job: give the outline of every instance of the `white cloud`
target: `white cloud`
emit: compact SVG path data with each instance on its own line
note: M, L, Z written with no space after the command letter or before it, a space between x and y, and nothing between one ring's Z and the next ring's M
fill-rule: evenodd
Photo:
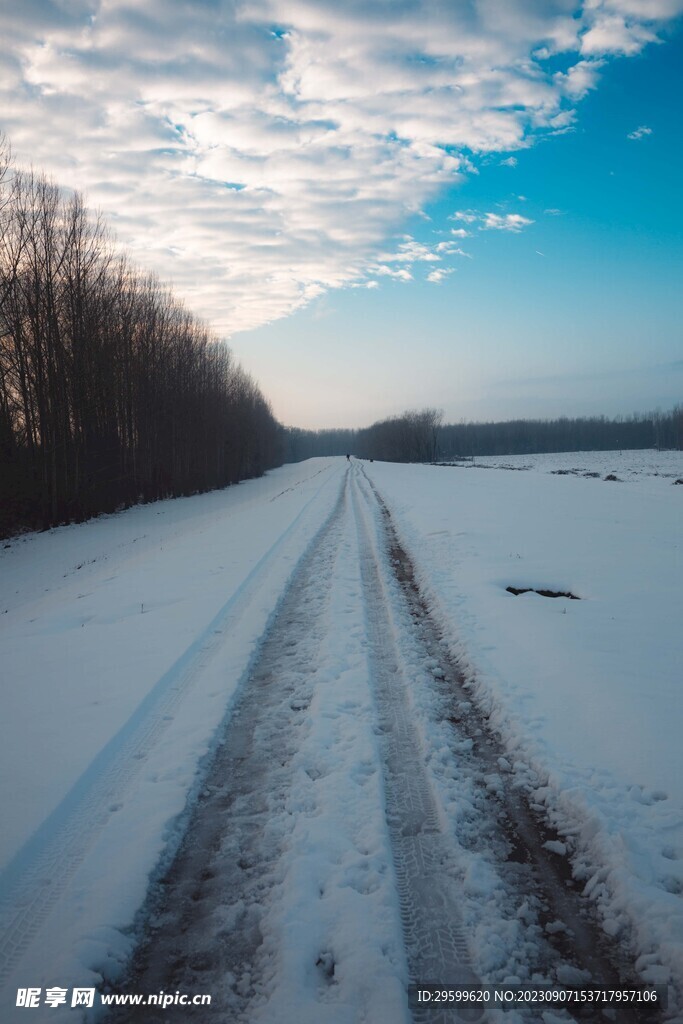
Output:
M612 54L633 55L639 52L645 44L655 40L656 35L650 28L640 22L625 18L618 14L600 13L586 33L581 38L581 53L590 56Z
M154 269L218 329L228 334L285 316L328 289L392 278L409 281L413 264L457 254L409 240L388 251L396 230L442 191L475 170L479 157L529 148L537 138L573 129L576 103L598 84L601 69L609 55L637 53L683 5L683 0L482 0L451 4L442 0L239 0L147 0L143 6L126 0L34 0L29 4L4 4L0 40L0 111L18 161L44 168L65 186L85 189L90 204L100 207L139 263ZM466 238L468 227L518 231L530 221L519 216L460 211L452 236ZM567 70L561 74L547 70L547 58L562 53Z
M518 232L534 222L530 219L518 214L510 214L500 215L489 212L484 215L482 230L492 229Z
M516 213L502 214L497 214L493 212L481 212L474 210L458 211L450 218L463 221L471 225L478 224L479 230L487 230L491 229L518 232L535 221Z
M643 138L652 134L653 132L652 128L645 126L640 126L628 134L627 137L630 140L639 140Z
M415 263L441 263L443 259L456 256L472 259L471 255L458 246L456 242L451 240L439 242L432 246L415 240L410 236L405 236L394 252L381 253L367 265L367 272L377 276L391 278L397 280L408 281L413 279L412 269ZM428 281L439 282L455 268L437 267L426 276ZM395 264L401 265L398 269Z
M517 166L518 162L517 158L513 156L507 158L500 161L500 165L510 167L512 168Z
M430 272L427 276L427 281L431 283L439 284L449 275L454 272L455 268L439 268Z
M450 234L458 238L465 238L470 236L470 232L463 228L455 228L450 230Z
M465 223L472 224L480 219L480 214L472 210L465 210L463 211L456 211L449 219L460 221ZM455 234L459 233L461 229L452 229Z
M377 258L379 262L387 263L396 262L431 262L438 261L440 257L428 246L409 237L399 245L396 252L388 254L380 254Z
M449 256L456 255L472 259L472 255L458 246L453 242L445 241L437 244L436 249L438 253Z
M393 269L385 264L379 264L371 266L371 272L377 275L386 277L398 280L407 281L413 280L413 274L406 268Z
M576 102L585 97L587 93L597 86L599 79L599 73L605 62L597 59L580 60L569 68L566 72L557 72L554 77L556 87L572 102Z

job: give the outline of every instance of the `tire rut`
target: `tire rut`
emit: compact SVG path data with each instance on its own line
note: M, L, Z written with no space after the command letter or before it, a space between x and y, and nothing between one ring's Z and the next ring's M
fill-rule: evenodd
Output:
M370 671L375 690L384 770L387 818L393 851L411 984L424 983L477 984L470 960L467 940L458 906L458 891L448 840L442 830L433 791L424 766L424 758L409 708L400 655L393 639L393 626L379 566L357 494L354 490L369 647ZM464 1017L451 1010L413 1009L414 1024L443 1024Z
M127 978L107 987L116 992L212 992L212 1006L183 1006L183 1021L245 1020L259 985L259 952L262 946L261 915L269 894L278 883L278 862L286 834L273 828L272 821L281 822L291 776L289 767L306 724L305 712L311 699L311 679L321 629L320 581L331 578L345 501L344 489L329 521L297 569L264 642L245 689L230 718L208 771L197 803L191 811L183 839L172 863L152 884L139 918L140 937ZM108 1022L142 1021L157 1024L168 1019L168 1011L152 1007L127 1008L109 1012Z

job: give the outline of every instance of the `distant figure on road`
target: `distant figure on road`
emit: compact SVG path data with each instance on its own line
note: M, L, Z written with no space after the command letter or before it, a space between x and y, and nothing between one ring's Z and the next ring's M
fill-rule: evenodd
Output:
M350 454L347 453L346 455L347 461L351 462L350 461Z

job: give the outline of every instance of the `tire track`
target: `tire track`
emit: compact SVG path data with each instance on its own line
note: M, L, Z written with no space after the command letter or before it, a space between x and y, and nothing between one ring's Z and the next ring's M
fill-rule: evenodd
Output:
M366 503L355 482L353 496L359 540L371 674L375 689L384 764L387 820L391 837L411 983L476 984L458 902L457 883L449 867L452 861L452 849L442 830L433 791L424 766L424 758L409 707L401 657L394 640L389 600L383 583L382 574L361 503ZM441 1024L466 1017L452 1010L417 1009L413 1011L414 1024Z
M311 701L317 650L323 640L325 615L346 507L345 487L329 519L299 564L261 646L245 688L223 732L214 759L208 767L201 796L190 813L183 840L170 867L152 884L138 924L141 935L128 978L114 988L120 992L211 991L213 998L211 1007L183 1007L183 1021L247 1021L250 1007L259 994L264 968L262 919L272 891L279 883L279 863L292 819L283 827L284 810L292 779L292 761L307 727L305 713ZM157 1007L113 1010L108 1019L123 1024L128 1021L163 1022L169 1013Z
M348 493L296 573L207 774L203 795L191 814L183 841L171 866L152 888L141 918L142 937L129 975L117 991L212 991L212 1007L184 1008L185 1020L251 1020L268 988L272 964L272 937L264 932L270 902L281 899L282 859L294 821L282 824L292 777L291 764L309 727L305 714L311 700L317 651L326 619L320 593L329 601L341 535L350 526L357 539L365 625L363 647L377 714L387 830L391 844L410 980L475 983L457 903L457 882L451 869L452 852L444 833L407 702L399 652L392 640L392 625L387 599L352 470L348 475ZM455 1018L452 1011L417 1010L411 1015L415 1024L438 1024L467 1019L466 1012ZM117 1024L143 1019L151 1024L164 1020L163 1011L125 1009L111 1015Z

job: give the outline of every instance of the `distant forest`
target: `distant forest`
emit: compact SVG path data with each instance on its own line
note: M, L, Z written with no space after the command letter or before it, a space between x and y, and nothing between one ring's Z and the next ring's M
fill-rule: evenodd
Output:
M283 432L255 382L234 362L231 352L158 281L134 268L126 257L117 254L102 220L89 214L78 194L68 198L44 176L14 170L0 138L0 536L22 528L46 527L141 502L216 488L259 474L283 461Z
M676 406L673 410L611 419L602 416L537 420L515 420L498 422L443 424L440 412L432 409L407 412L399 416L377 422L366 428L311 431L289 428L286 432L285 460L294 462L316 456L350 453L362 458L401 462L423 462L446 461L460 457L572 451L662 448L683 448L683 406Z

